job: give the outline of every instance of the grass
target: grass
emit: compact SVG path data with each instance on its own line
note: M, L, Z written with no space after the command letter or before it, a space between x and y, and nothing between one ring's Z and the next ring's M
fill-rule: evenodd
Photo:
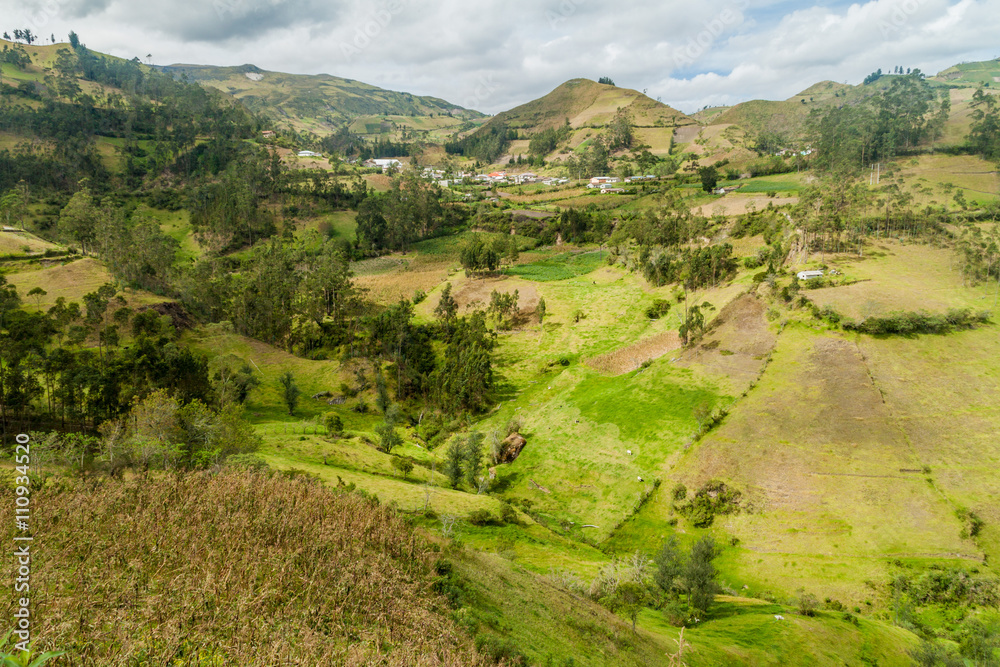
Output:
M98 260L87 257L71 261L62 261L45 268L29 267L31 269L8 274L8 281L15 286L29 309L37 307L46 310L53 305L58 297L64 297L67 302L77 302L82 304L83 295L95 291L104 284L115 282L113 277ZM131 308L169 301L170 299L140 290L126 289L122 292ZM24 298L27 292L38 286L47 292L36 305L35 298Z
M48 250L63 252L66 248L46 241L28 232L0 232L0 255L17 256L25 256L43 253Z
M601 251L592 251L581 253L566 253L528 264L522 264L506 269L506 274L538 282L548 282L568 279L588 274L606 263L607 252Z
M971 206L978 206L994 200L1000 193L1000 177L996 165L976 156L964 155L924 155L913 158L905 158L899 161L901 176L904 182L910 185L913 192L915 206L946 205L950 208L958 208L953 200L956 192L961 191Z
M802 291L804 295L821 307L829 306L844 316L856 320L900 310L907 311L925 310L934 313L942 313L952 308L970 308L976 311L993 309L996 285L967 287L957 269L958 257L952 249L914 243L908 244L893 240L883 240L866 249L866 257L848 254L819 256L815 258L842 272L847 279L861 281L845 286Z
M730 596L720 596L707 618L693 627L685 629L684 639L694 649L686 654L686 660L692 667L724 665L769 665L870 664L907 666L911 663L906 651L916 645L916 638L906 631L884 624L862 619L856 625L844 618L842 613L822 611L811 617L800 616L786 606ZM678 629L667 625L661 616L651 610L644 610L639 623L647 630L676 640ZM775 619L776 615L783 616L784 620Z
M947 499L953 510L966 509L976 512L986 523L971 551L985 553L993 564L1000 556L1000 488L995 471L1000 462L1000 449L992 435L1000 425L1000 412L994 399L1000 387L1000 349L996 325L943 336L921 336L911 339L861 337L859 344L873 371L873 377L884 397L887 406L897 418L916 456L931 471L926 475L933 483L934 489ZM949 532L956 535L960 528L956 519Z
M710 478L719 478L744 491L749 512L717 519L712 529L739 539L740 553L724 564L731 583L748 584L752 590L794 590L801 586L821 597L830 596L849 604L879 603L878 591L864 591L859 582L886 580L888 560L907 557L944 561L965 553L966 563L979 563L979 548L970 540L961 538L953 507L920 473L925 462L912 446L910 437L871 380L865 358L851 340L798 325L785 329L768 370L752 393L736 405L722 425L686 454L673 475L693 490ZM645 508L643 523L666 521L672 510L663 493ZM631 533L638 538L647 533L639 526Z
M142 213L152 217L158 222L163 233L177 241L178 247L174 264L181 265L188 264L198 259L204 254L204 250L196 240L190 221L190 212L183 210L174 212L145 208Z

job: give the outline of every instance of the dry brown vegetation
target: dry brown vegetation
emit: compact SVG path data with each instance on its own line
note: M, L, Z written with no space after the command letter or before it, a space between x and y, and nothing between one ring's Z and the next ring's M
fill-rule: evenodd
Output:
M40 557L33 564L31 591L35 614L35 646L68 651L59 665L110 665L481 665L483 660L447 616L446 600L431 592L430 549L392 511L354 494L340 493L303 478L229 471L217 474L166 475L51 483L33 495L34 544ZM10 485L2 493L12 506ZM12 595L4 614L10 618Z

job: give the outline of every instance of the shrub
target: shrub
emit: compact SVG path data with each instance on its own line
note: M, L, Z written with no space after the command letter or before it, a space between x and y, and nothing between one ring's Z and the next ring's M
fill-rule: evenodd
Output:
M478 634L475 640L476 649L498 664L517 666L528 665L528 659L510 639L497 637L492 635Z
M734 514L739 511L740 492L727 486L724 482L717 480L711 480L700 487L691 500L674 505L675 510L690 521L695 527L705 528L713 524L716 515Z
M501 507L500 515L500 519L503 523L510 524L516 524L519 522L517 513L512 504L508 502L504 502Z
M339 415L333 412L328 412L324 418L324 423L329 435L337 437L341 436L343 434L344 428L342 420Z
M819 602L815 595L801 591L797 603L797 610L800 615L802 615L811 617L815 615L816 610L819 606Z
M471 512L468 517L468 521L475 526L480 526L494 525L498 523L497 519L488 509L478 509Z
M853 330L872 335L911 335L920 333L929 334L943 334L956 330L969 329L979 324L988 322L990 317L988 312L973 313L970 309L952 309L943 315L935 315L925 312L893 312L881 317L869 317L859 322L845 322L843 326L848 330Z
M671 306L669 301L662 299L656 299L651 305L646 308L645 313L646 317L654 320L659 319L669 313Z
M684 500L687 496L687 490L686 486L682 483L677 483L672 490L672 496L675 501Z

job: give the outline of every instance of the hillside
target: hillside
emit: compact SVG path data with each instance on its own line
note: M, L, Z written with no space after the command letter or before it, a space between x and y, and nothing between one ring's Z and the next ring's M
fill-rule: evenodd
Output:
M386 134L397 126L409 128L425 134L457 128L467 121L484 117L481 113L463 108L439 98L415 96L409 93L389 91L361 82L329 75L298 75L263 70L251 64L234 67L176 64L158 68L172 75L218 89L238 99L254 111L264 114L277 124L322 135L331 133L350 123L352 131L361 134Z
M713 124L731 124L740 126L749 133L757 135L763 132L781 133L791 138L799 138L803 133L805 120L813 109L826 107L856 99L860 93L860 86L851 86L828 81L818 83L783 101L753 100L735 105L717 114L712 114L708 120Z
M604 127L611 121L618 109L629 109L637 127L672 127L695 123L688 116L637 91L599 83L586 79L573 79L561 85L545 96L496 115L490 123L503 123L511 127L531 132L560 126L568 119L570 126L575 129Z
M993 87L1000 82L1000 59L987 61L962 63L943 70L930 79L936 82L944 83L950 86L969 87L976 88L980 86Z

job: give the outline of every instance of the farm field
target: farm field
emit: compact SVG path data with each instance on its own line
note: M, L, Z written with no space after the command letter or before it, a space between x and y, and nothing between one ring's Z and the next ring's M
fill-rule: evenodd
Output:
M47 251L60 252L65 252L65 248L40 238L28 232L0 232L0 256L25 256L43 253Z
M33 288L39 287L46 291L46 295L41 296L37 304L34 298L24 299L25 306L45 310L54 305L58 297L63 297L69 302L75 301L82 304L83 295L93 292L105 284L114 282L113 277L99 261L88 257L68 262L62 261L51 262L49 266L32 270L25 270L7 275L8 282L14 285L22 298ZM130 307L144 306L169 301L170 299L140 290L126 288L123 292Z
M845 254L834 256L814 256L814 260L827 261L830 267L842 272L846 279L859 281L849 285L803 290L802 294L821 307L830 307L845 317L856 320L871 316L879 316L895 311L927 311L940 314L952 308L968 308L976 311L993 310L995 306L996 285L967 286L957 268L957 255L949 249L921 243L906 243L884 239L865 251L865 257Z

